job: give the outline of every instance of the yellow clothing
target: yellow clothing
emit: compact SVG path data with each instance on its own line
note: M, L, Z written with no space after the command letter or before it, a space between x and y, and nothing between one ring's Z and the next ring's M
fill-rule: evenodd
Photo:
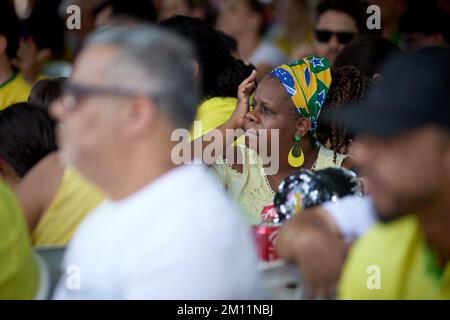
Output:
M32 232L32 242L34 246L64 246L68 244L78 226L85 216L100 204L105 198L102 192L86 180L72 168L68 167L64 172L61 184L49 207L43 215L38 224Z
M264 170L262 160L254 150L249 149L242 145L239 148L243 155L243 172L240 173L233 169L226 159L218 158L210 169L226 187L227 190L235 201L240 205L245 215L246 220L251 224L259 224L261 220L260 214L264 206L273 203L275 194L271 187ZM337 158L336 165L333 161L333 152L325 147L321 146L316 163L314 166L314 170L324 169L330 167L340 167L345 156L339 154Z
M32 299L37 291L39 274L38 267L34 259L33 253L28 232L22 211L18 202L13 193L0 180L0 300L9 299Z
M21 74L16 73L8 80L0 85L0 110L2 110L14 103L21 102L26 102L31 91L31 87L24 79Z
M191 133L193 140L197 139L199 137L225 123L230 117L236 107L237 99L229 97L215 97L203 101L198 108L195 121L201 121L201 128L195 126L191 129Z
M415 215L410 215L388 224L378 224L354 245L347 260L339 285L339 298L344 299L450 299L450 260L445 267L440 267L432 251L427 245ZM378 280L374 277L379 275Z

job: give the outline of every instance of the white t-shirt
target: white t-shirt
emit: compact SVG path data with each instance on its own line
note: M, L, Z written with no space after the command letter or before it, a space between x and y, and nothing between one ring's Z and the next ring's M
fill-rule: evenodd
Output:
M328 202L323 204L322 206L331 216L335 221L339 230L346 240L351 241L363 235L377 222L377 218L371 198L367 196L363 197L353 196L348 196L336 202Z
M185 165L171 171L127 198L119 201L108 201L93 211L83 222L77 231L64 258L63 277L59 280L54 299L247 299L260 298L260 280L257 271L256 251L249 227L241 220L241 216L214 178L210 176L202 165Z

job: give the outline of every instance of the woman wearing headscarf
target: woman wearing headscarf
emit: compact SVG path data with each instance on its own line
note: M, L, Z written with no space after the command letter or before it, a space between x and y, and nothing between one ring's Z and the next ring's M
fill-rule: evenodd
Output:
M223 125L217 128L225 138L228 130L244 129L246 145L234 147L234 155L230 157L228 152L224 152L222 156L218 155L212 164L211 169L225 185L231 195L243 209L248 222L255 224L260 223L260 212L265 205L272 203L275 191L282 180L301 168L316 170L332 167L341 167L346 156L339 154L334 158L334 153L320 144L316 137L317 121L328 92L332 83L330 66L327 58L307 57L288 64L281 65L263 78L256 89L254 97L250 100L250 96L256 85L256 70L240 85L238 95L238 104L231 118ZM278 160L278 170L268 172L267 164L261 158L261 147L267 146L266 154L274 161ZM202 145L204 151L209 145L204 138ZM243 161L239 162L236 155L241 155ZM263 134L265 129L268 133L267 137Z

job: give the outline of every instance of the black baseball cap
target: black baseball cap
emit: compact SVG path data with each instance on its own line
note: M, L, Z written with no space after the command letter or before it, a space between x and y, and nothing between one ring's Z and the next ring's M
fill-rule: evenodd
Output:
M330 120L334 118L337 124L359 135L365 134L375 136L393 136L431 124L450 129L450 48L434 47L419 50L413 53L394 56L382 68L383 79L370 91L366 100L362 106L351 106L341 110L337 109L329 112L324 118Z

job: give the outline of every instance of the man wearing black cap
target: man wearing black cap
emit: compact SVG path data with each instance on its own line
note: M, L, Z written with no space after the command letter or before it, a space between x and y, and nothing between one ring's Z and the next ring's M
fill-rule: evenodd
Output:
M366 176L371 185L374 204L381 222L353 246L347 259L339 282L338 296L343 299L450 299L450 71L450 50L442 48L424 49L405 57L391 60L385 67L385 77L381 84L372 91L365 106L341 111L338 117L343 125L354 130L361 139L355 155L360 167L362 175Z

